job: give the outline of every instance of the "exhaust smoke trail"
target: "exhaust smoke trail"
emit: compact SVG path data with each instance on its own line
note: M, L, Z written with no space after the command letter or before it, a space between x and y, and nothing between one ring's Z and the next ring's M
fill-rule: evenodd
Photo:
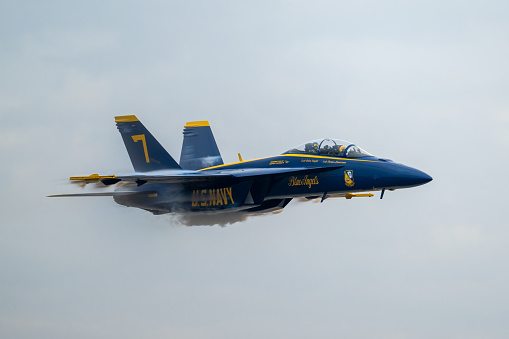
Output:
M186 226L213 226L217 225L223 227L237 223L246 221L249 216L248 214L239 212L231 212L233 213L217 214L202 214L180 213L168 216L171 222L177 223Z

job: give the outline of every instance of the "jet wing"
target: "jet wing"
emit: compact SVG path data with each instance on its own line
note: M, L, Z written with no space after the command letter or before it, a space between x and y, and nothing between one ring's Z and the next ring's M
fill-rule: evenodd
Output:
M209 182L220 180L238 178L248 179L249 178L269 176L283 174L316 173L326 172L342 168L343 166L339 166L312 168L301 167L283 168L252 168L232 169L218 170L196 171L187 171L183 170L173 171L164 171L141 173L137 173L122 175L105 175L93 174L88 176L72 177L69 179L75 183L84 184L100 181L106 185L116 184L121 181L126 182L135 182L139 184L143 184L147 182L168 183L174 183Z
M200 172L194 171L177 170L173 171L159 171L140 173L109 175L104 175L94 174L87 176L82 176L70 177L70 180L74 183L82 185L100 181L104 184L107 185L115 184L121 181L128 182L143 182L174 183L182 183L198 181L206 181L211 179L209 175L206 175ZM231 174L217 174L213 177L218 179L231 178Z

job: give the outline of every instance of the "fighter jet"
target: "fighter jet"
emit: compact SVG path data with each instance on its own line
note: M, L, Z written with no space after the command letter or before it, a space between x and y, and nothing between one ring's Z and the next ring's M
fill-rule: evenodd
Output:
M317 199L321 202L329 198L340 197L348 199L374 196L372 192L379 191L382 199L385 191L414 187L430 182L432 178L422 171L372 155L353 143L338 139L316 139L295 147L279 155L244 161L239 153L239 162L224 164L208 121L189 121L184 127L184 135L180 163L176 162L137 118L133 115L115 116L116 125L121 135L134 168L134 173L122 174L109 173L70 177L70 181L82 185L95 182L104 187L114 185L115 191L103 192L53 195L49 197L94 196L112 196L115 202L122 205L139 208L156 214L175 213L207 213L211 214L237 212L253 214L280 211L296 198L311 200Z

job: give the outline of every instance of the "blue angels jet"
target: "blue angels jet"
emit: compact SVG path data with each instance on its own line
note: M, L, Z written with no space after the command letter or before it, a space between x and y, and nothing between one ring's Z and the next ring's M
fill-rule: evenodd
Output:
M425 173L413 168L371 155L356 145L339 139L321 139L308 142L275 156L243 161L239 153L239 162L224 164L210 127L207 121L188 122L185 126L180 163L177 163L134 115L115 116L115 122L125 144L135 172L130 174L114 174L71 177L70 181L82 184L96 182L106 186L118 184L113 192L52 195L57 196L112 196L117 204L144 209L155 214L187 212L218 213L231 212L262 213L282 210L293 198L319 199L322 203L326 198L337 197L351 198L373 196L372 191L381 191L381 199L385 191L419 186L433 180Z

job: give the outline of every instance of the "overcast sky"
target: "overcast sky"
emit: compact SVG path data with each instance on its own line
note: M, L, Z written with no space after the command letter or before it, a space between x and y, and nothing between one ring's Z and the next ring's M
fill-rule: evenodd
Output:
M4 1L0 3L0 166L2 182L0 209L0 337L5 338L435 338L507 338L509 334L509 233L507 205L509 133L509 3L505 1L321 1L83 1ZM349 139L371 153L415 167L435 178L426 186L391 192L380 198L330 199L321 204L292 202L281 214L256 217L227 226L183 226L172 216L154 216L145 211L119 206L110 198L45 199L45 195L80 191L67 183L68 176L132 171L131 164L113 120L115 115L135 114L175 158L179 160L183 126L187 121L209 120L225 163L235 161L239 151L245 159L274 155L316 137Z

